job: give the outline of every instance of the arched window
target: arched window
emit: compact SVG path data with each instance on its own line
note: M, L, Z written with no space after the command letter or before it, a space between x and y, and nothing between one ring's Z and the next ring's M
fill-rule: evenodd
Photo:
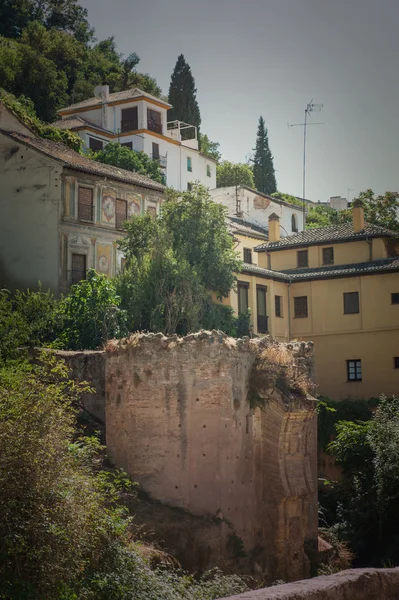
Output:
M292 232L298 232L298 227L297 216L294 214L292 214L291 221L291 226Z

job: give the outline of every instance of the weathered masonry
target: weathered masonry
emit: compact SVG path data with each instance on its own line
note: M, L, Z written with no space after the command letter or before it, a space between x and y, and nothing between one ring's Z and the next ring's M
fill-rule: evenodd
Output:
M75 353L71 365L77 377L88 377L91 361L98 389L97 402L87 399L86 407L102 419L101 397L105 398L107 451L117 466L124 469L156 500L184 510L219 526L219 534L212 531L203 554L202 567L213 566L217 555L219 564L227 565L239 546L241 562L236 571L250 572L268 583L277 579L290 581L309 576L310 566L306 551L317 546L317 502L316 417L314 399L289 380L293 372L305 377L313 373L313 345L309 343L283 345L272 341L268 338L235 340L213 330L183 337L165 337L161 334L136 334L125 340L110 342L105 353ZM193 549L204 543L193 530L190 543ZM105 370L104 383L101 376L102 363ZM63 353L64 358L70 359L70 353ZM295 367L290 371L290 360Z

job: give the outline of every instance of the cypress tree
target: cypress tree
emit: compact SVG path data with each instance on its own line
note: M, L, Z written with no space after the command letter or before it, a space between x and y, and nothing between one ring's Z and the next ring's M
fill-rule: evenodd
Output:
M173 108L168 111L168 121L179 120L197 127L198 135L199 140L199 128L201 121L200 111L196 97L196 92L195 81L189 65L186 61L182 53L178 58L173 72L171 77L171 81L169 91L169 101ZM191 130L182 130L182 138L192 137Z
M273 157L269 148L268 131L265 126L264 118L260 116L258 125L258 129L256 142L256 146L254 150L255 154L253 160L253 170L255 186L258 191L268 194L276 193L277 187L273 162Z

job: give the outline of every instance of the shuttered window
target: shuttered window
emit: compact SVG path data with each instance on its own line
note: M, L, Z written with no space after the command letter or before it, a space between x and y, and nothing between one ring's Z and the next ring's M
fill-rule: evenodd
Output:
M323 265L333 265L334 263L334 249L333 247L329 247L327 248L323 248Z
M277 295L275 295L275 316L278 317L282 317L282 297Z
M158 160L160 158L159 145L158 143L154 143L153 141L152 146L152 157L154 160Z
M308 297L305 296L301 297L294 297L294 317L297 318L307 318L308 316L308 307L307 298Z
M131 150L133 149L132 146L132 142L124 142L120 144L122 145L121 146L127 147L127 148Z
M297 267L300 268L304 268L308 267L308 250L302 250L297 252Z
M116 201L116 228L120 230L124 228L123 225L124 223L127 219L127 201L118 199Z
M99 151L103 149L103 141L90 137L89 140L89 146L91 150L95 152Z
M258 333L268 333L268 319L266 313L266 296L267 290L265 286L257 285L257 323Z
M248 264L252 264L252 253L251 249L244 248L244 262Z
M399 369L399 357L394 357L394 367L395 369Z
M359 293L357 292L351 292L349 293L344 293L344 314L355 314L359 313Z
M248 292L249 284L245 282L238 282L237 286L238 298L238 310L239 314L243 313L244 312L248 309Z
M394 304L399 304L399 293L392 293L391 296L391 303Z
M86 278L86 255L78 254L72 254L72 271L71 284L75 284Z
M92 222L94 220L93 199L93 188L79 187L78 194L78 216L79 220L88 221Z
M133 131L138 129L138 111L137 107L128 108L122 110L121 127L121 131L124 132L129 131Z

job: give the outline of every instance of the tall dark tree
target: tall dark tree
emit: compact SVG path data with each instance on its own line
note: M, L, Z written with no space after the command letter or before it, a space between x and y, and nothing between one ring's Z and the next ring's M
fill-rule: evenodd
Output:
M260 116L258 125L258 129L256 142L256 146L254 150L255 154L253 160L253 170L255 185L257 190L267 194L271 194L277 192L277 187L273 162L273 157L269 148L268 131L265 125L264 118Z
M173 108L168 113L168 121L179 120L197 127L198 135L201 121L200 111L196 97L196 92L195 81L189 65L186 61L182 53L178 58L173 72L171 77L171 81L169 91L169 101ZM183 130L182 137L192 138L191 130Z

